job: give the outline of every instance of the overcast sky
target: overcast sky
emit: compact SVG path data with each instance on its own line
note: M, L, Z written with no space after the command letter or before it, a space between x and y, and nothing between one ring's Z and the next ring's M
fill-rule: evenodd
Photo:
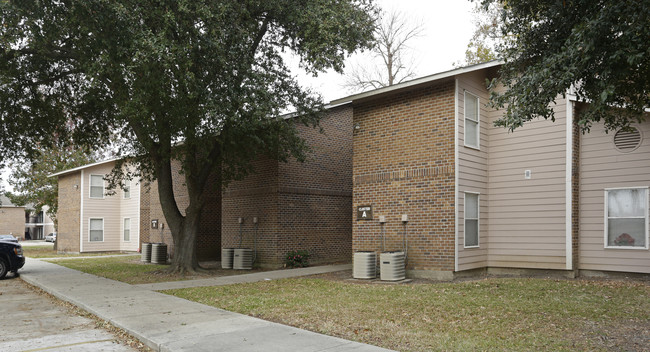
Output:
M410 42L415 65L416 78L448 70L453 68L453 63L463 60L467 45L474 29L474 24L472 20L472 10L475 4L468 0L376 0L377 4L382 8L389 11L394 9L402 12L414 22L422 22L424 26L422 35ZM353 93L343 88L344 76L331 72L314 78L301 73L297 73L301 82L322 94L326 102L347 96ZM358 55L352 57L350 61L354 62L360 59Z
M376 0L377 4L382 8L389 11L394 9L402 12L414 22L422 22L424 27L422 35L410 42L414 60L416 76L420 77L448 70L453 68L452 63L463 60L465 50L474 28L471 11L475 4L468 0ZM354 93L342 87L344 80L343 76L333 72L322 74L315 78L304 74L300 72L296 72L302 85L313 89L323 95L324 100L328 102ZM5 190L12 190L6 182L7 170L0 174L0 185L3 185ZM363 57L355 56L351 58L352 62L363 60Z

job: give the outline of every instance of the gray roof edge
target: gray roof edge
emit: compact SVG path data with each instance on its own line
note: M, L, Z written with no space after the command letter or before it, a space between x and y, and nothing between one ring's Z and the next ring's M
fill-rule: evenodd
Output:
M333 106L343 105L357 100L391 92L397 91L422 84L428 83L447 78L453 77L458 75L498 66L505 62L501 60L495 60L487 62L468 66L441 72L394 85L352 95L331 101L328 105Z
M112 158L114 159L110 159L93 163L70 169L48 175L48 177L54 177L63 175L81 170L87 168L104 164L118 160L120 158Z

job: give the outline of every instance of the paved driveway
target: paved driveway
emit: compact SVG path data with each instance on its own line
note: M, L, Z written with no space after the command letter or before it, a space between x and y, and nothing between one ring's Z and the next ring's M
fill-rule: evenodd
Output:
M2 329L0 336L0 351L116 351L136 351L130 347L114 342L115 336L105 330L96 327L93 320L71 314L67 308L53 302L50 298L36 293L27 287L23 281L9 274L4 280L0 280L0 325Z

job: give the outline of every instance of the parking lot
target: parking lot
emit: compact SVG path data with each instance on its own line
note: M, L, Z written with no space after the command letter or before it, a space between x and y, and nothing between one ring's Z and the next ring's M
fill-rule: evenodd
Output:
M39 351L44 350L51 351L137 351L128 346L118 343L115 335L97 326L94 320L74 314L70 309L46 295L38 293L21 280L10 274L0 282L0 325L2 329L0 336L0 351Z

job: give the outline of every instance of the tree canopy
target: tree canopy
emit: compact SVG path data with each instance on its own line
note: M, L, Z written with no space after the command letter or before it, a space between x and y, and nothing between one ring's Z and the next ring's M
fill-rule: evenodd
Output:
M11 193L7 192L7 197L15 204L21 206L30 204L39 211L44 205L48 207L47 213L56 223L56 215L58 208L58 180L48 176L54 173L91 163L97 160L96 154L82 148L66 147L56 147L52 148L39 148L32 160L16 160L10 163L11 172L9 182L13 189Z
M496 124L512 130L537 117L555 119L550 105L558 95L564 95L571 87L578 100L589 103L577 122L586 131L596 122L603 122L607 130L623 128L634 122L642 121L644 109L650 106L650 13L650 0L569 0L561 1L527 0L514 1L498 0L482 0L484 7L497 2L503 5L503 43L499 51L505 62L502 68L501 82L509 88L503 93L494 95L492 101L495 107L506 108L505 116Z
M0 157L34 156L38 145L47 145L70 134L75 144L97 149L116 139L120 154L138 169L121 175L119 165L115 170L116 177L156 179L163 211L173 235L175 251L173 269L192 270L197 267L194 244L203 202L202 193L216 169L223 184L250 173L250 161L262 152L283 161L291 157L303 160L309 148L296 132L295 124L317 125L322 102L319 96L300 87L285 63L284 54L289 52L299 56L302 69L314 74L332 68L341 73L346 55L371 44L376 10L370 0L304 0L298 5L290 0L261 1L254 0L202 1L198 0L136 1L75 0L38 2L3 0L0 4L0 135ZM187 209L179 210L173 197L171 159L180 160L190 201ZM290 119L277 118L289 109L297 113Z

